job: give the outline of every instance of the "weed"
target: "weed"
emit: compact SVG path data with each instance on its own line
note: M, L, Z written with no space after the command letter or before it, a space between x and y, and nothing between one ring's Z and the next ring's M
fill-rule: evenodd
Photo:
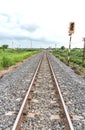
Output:
M8 57L4 56L2 58L2 63L1 61L2 67L4 67L5 68L10 66L10 59Z

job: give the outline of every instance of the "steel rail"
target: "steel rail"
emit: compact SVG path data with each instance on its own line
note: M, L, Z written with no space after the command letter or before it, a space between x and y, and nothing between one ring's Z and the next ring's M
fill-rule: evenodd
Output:
M66 107L62 94L60 88L58 84L58 82L56 78L55 74L53 70L53 68L51 64L50 59L48 57L47 55L47 57L50 67L51 71L53 75L55 83L57 87L58 92L61 100L64 111L64 113L65 113L68 124L68 126L69 130L74 130L74 128L72 122L70 118L70 116Z
M40 66L42 62L43 56L42 57L39 62L36 70L30 85L25 97L22 104L17 116L13 126L12 130L19 130L20 128L22 118L24 109L26 105L26 103L28 99L29 94L34 82L36 76L39 70Z

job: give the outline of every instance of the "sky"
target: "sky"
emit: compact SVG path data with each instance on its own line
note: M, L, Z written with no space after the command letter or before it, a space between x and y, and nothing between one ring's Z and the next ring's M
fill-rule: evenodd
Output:
M84 16L85 10L85 0L0 0L0 46L2 46L4 44L8 44L10 48L11 47L16 48L16 47L39 48L44 48L53 47L51 48L63 46L68 47L69 45L69 39L70 39L68 31L69 29L69 23L71 22L75 22L75 31L73 35L72 36L71 46L72 48L77 47L83 47L84 42L83 39L85 36L85 14Z

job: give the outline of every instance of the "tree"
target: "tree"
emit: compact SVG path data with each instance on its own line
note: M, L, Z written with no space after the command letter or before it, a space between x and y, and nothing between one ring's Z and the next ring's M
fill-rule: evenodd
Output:
M66 48L63 46L61 46L61 49L64 50Z
M5 44L3 45L2 46L3 51L5 51L5 49L9 48L7 47L9 46Z

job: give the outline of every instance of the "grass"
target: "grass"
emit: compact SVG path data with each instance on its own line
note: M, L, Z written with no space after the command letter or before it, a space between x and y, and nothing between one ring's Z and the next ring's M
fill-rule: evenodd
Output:
M6 49L4 52L1 48L0 50L0 70L4 70L3 69L13 65L17 63L18 62L20 62L29 57L40 52L40 50L34 49L15 49L17 50L11 49Z
M83 62L83 49L79 48L73 48L75 49L71 49L70 56L70 61L69 65L75 72L76 73L83 76L84 78L85 74L85 62ZM68 49L56 49L55 51L55 49L52 51L53 55L54 55L67 65L68 65Z

